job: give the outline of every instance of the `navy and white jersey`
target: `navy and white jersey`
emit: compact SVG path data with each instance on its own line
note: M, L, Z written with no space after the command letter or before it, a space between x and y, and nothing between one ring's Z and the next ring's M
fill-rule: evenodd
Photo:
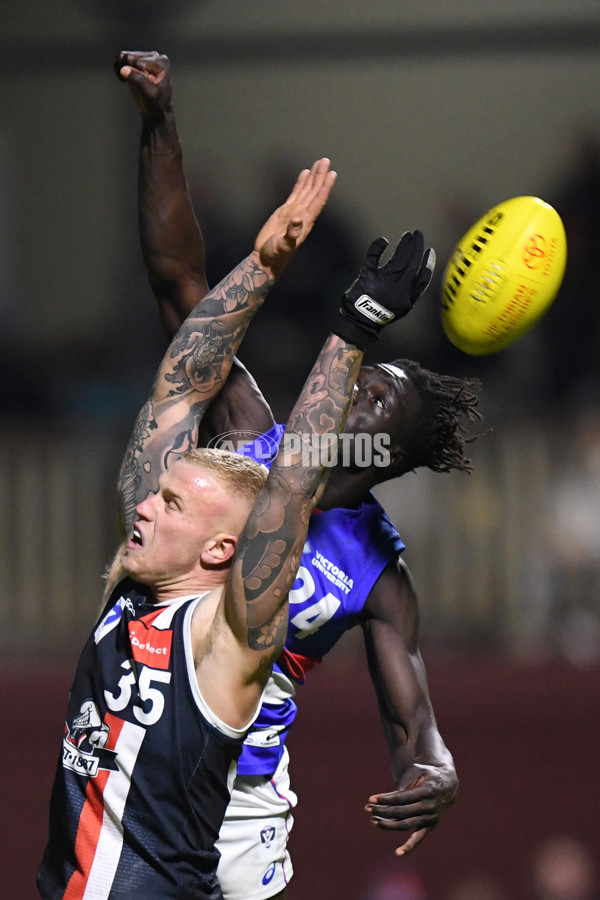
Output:
M357 623L371 589L385 568L404 548L404 544L382 506L370 493L366 500L356 509L337 508L325 511L315 511L312 515L297 577L289 595L289 627L284 652L274 667L255 726L246 739L238 767L239 775L266 775L274 772L282 756L284 740L297 712L294 700L296 686L304 683L307 673L337 642L342 635ZM277 424L267 435L281 439L283 428ZM260 462L269 466L270 460L263 455L258 457Z
M214 848L228 801L245 732L224 725L206 705L198 688L193 659L190 625L194 610L204 595L183 598L164 604L151 603L147 589L127 578L116 586L96 627L81 655L70 695L61 752L51 798L49 841L38 874L38 887L43 900L176 900L218 900L222 895L215 876L219 853Z

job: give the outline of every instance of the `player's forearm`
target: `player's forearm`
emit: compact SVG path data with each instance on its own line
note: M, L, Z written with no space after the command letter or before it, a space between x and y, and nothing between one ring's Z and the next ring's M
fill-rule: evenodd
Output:
M288 419L281 449L288 449L288 460L280 453L273 464L291 486L312 501L315 492L329 472L334 461L337 438L344 427L351 406L353 390L363 357L363 351L332 333L327 339L308 377ZM332 453L327 452L328 443L331 447Z
M394 682L387 693L388 703L380 706L382 719L389 746L393 777L397 783L409 768L416 765L429 766L441 769L454 770L454 764L452 756L440 734L429 695L425 667L419 652L409 655L403 678Z
M160 475L175 458L197 445L199 425L205 411L220 390L230 371L236 351L252 318L265 300L273 280L259 263L257 254L253 252L216 286L188 316L172 341L158 371L151 396L139 414L122 463L118 485L119 508L122 528L126 533L134 522L136 505L156 488Z
M183 397L190 403L211 401L218 393L231 368L234 356L252 319L264 301L274 281L270 274L260 263L257 252L253 252L208 293L186 318L172 341L159 369L151 397L156 406L170 406L180 403Z
M139 155L138 197L139 230L142 250L151 286L158 303L162 322L170 340L185 318L208 291L205 268L205 257L203 237L195 214L182 163L182 153L173 110L171 105L152 119L144 116Z

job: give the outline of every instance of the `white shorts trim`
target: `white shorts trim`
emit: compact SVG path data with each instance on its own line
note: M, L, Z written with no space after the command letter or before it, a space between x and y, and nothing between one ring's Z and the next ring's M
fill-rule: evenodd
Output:
M293 869L287 845L293 822L292 809L297 805L297 797L290 787L288 768L289 755L286 748L276 772L273 776L237 776L231 798L216 846L221 854L218 875L225 900L267 900L284 889L292 877Z

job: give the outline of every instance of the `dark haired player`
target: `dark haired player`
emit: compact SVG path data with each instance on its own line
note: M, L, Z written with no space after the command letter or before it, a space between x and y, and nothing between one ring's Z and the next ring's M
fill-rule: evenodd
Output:
M283 897L292 872L287 843L295 797L289 787L285 736L295 716L294 692L309 671L347 630L357 624L363 629L370 669L391 754L396 791L371 797L366 807L374 823L384 829L414 832L396 852L405 855L421 842L455 798L458 784L453 760L438 731L427 690L426 676L418 645L418 605L410 574L399 556L404 544L370 490L377 484L425 465L438 472L469 471L463 422L477 418L475 382L436 375L405 359L361 368L344 433L349 459L333 468L317 512L312 517L296 583L290 594L290 625L284 653L276 665L257 724L247 739L238 765L238 775L218 845L222 854L219 877L226 900L259 900ZM170 335L188 309L207 292L202 236L187 191L172 104L168 59L155 53L123 52L115 63L118 75L128 82L143 119L140 158L140 226L143 252L165 330ZM248 432L264 434L258 448L261 461L269 462L268 446L276 446L282 432L250 374L236 361L225 387L204 418L200 439L207 444L217 435ZM381 239L371 246L361 277L361 289L385 276L386 268L415 253L416 233L403 238L389 264L378 267L386 242ZM362 466L352 450L355 435L388 435L388 466ZM346 336L363 349L377 337L378 326L366 319ZM343 303L345 308L359 299L350 288Z

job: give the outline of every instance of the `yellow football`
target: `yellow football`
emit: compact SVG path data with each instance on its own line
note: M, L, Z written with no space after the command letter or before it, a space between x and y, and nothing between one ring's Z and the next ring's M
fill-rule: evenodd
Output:
M539 198L531 196L521 196L503 202L488 211L464 236L455 248L446 267L442 282L442 324L447 337L457 348L470 355L488 355L507 347L528 331L550 307L560 287L565 270L567 251L565 230L560 217L554 208Z

